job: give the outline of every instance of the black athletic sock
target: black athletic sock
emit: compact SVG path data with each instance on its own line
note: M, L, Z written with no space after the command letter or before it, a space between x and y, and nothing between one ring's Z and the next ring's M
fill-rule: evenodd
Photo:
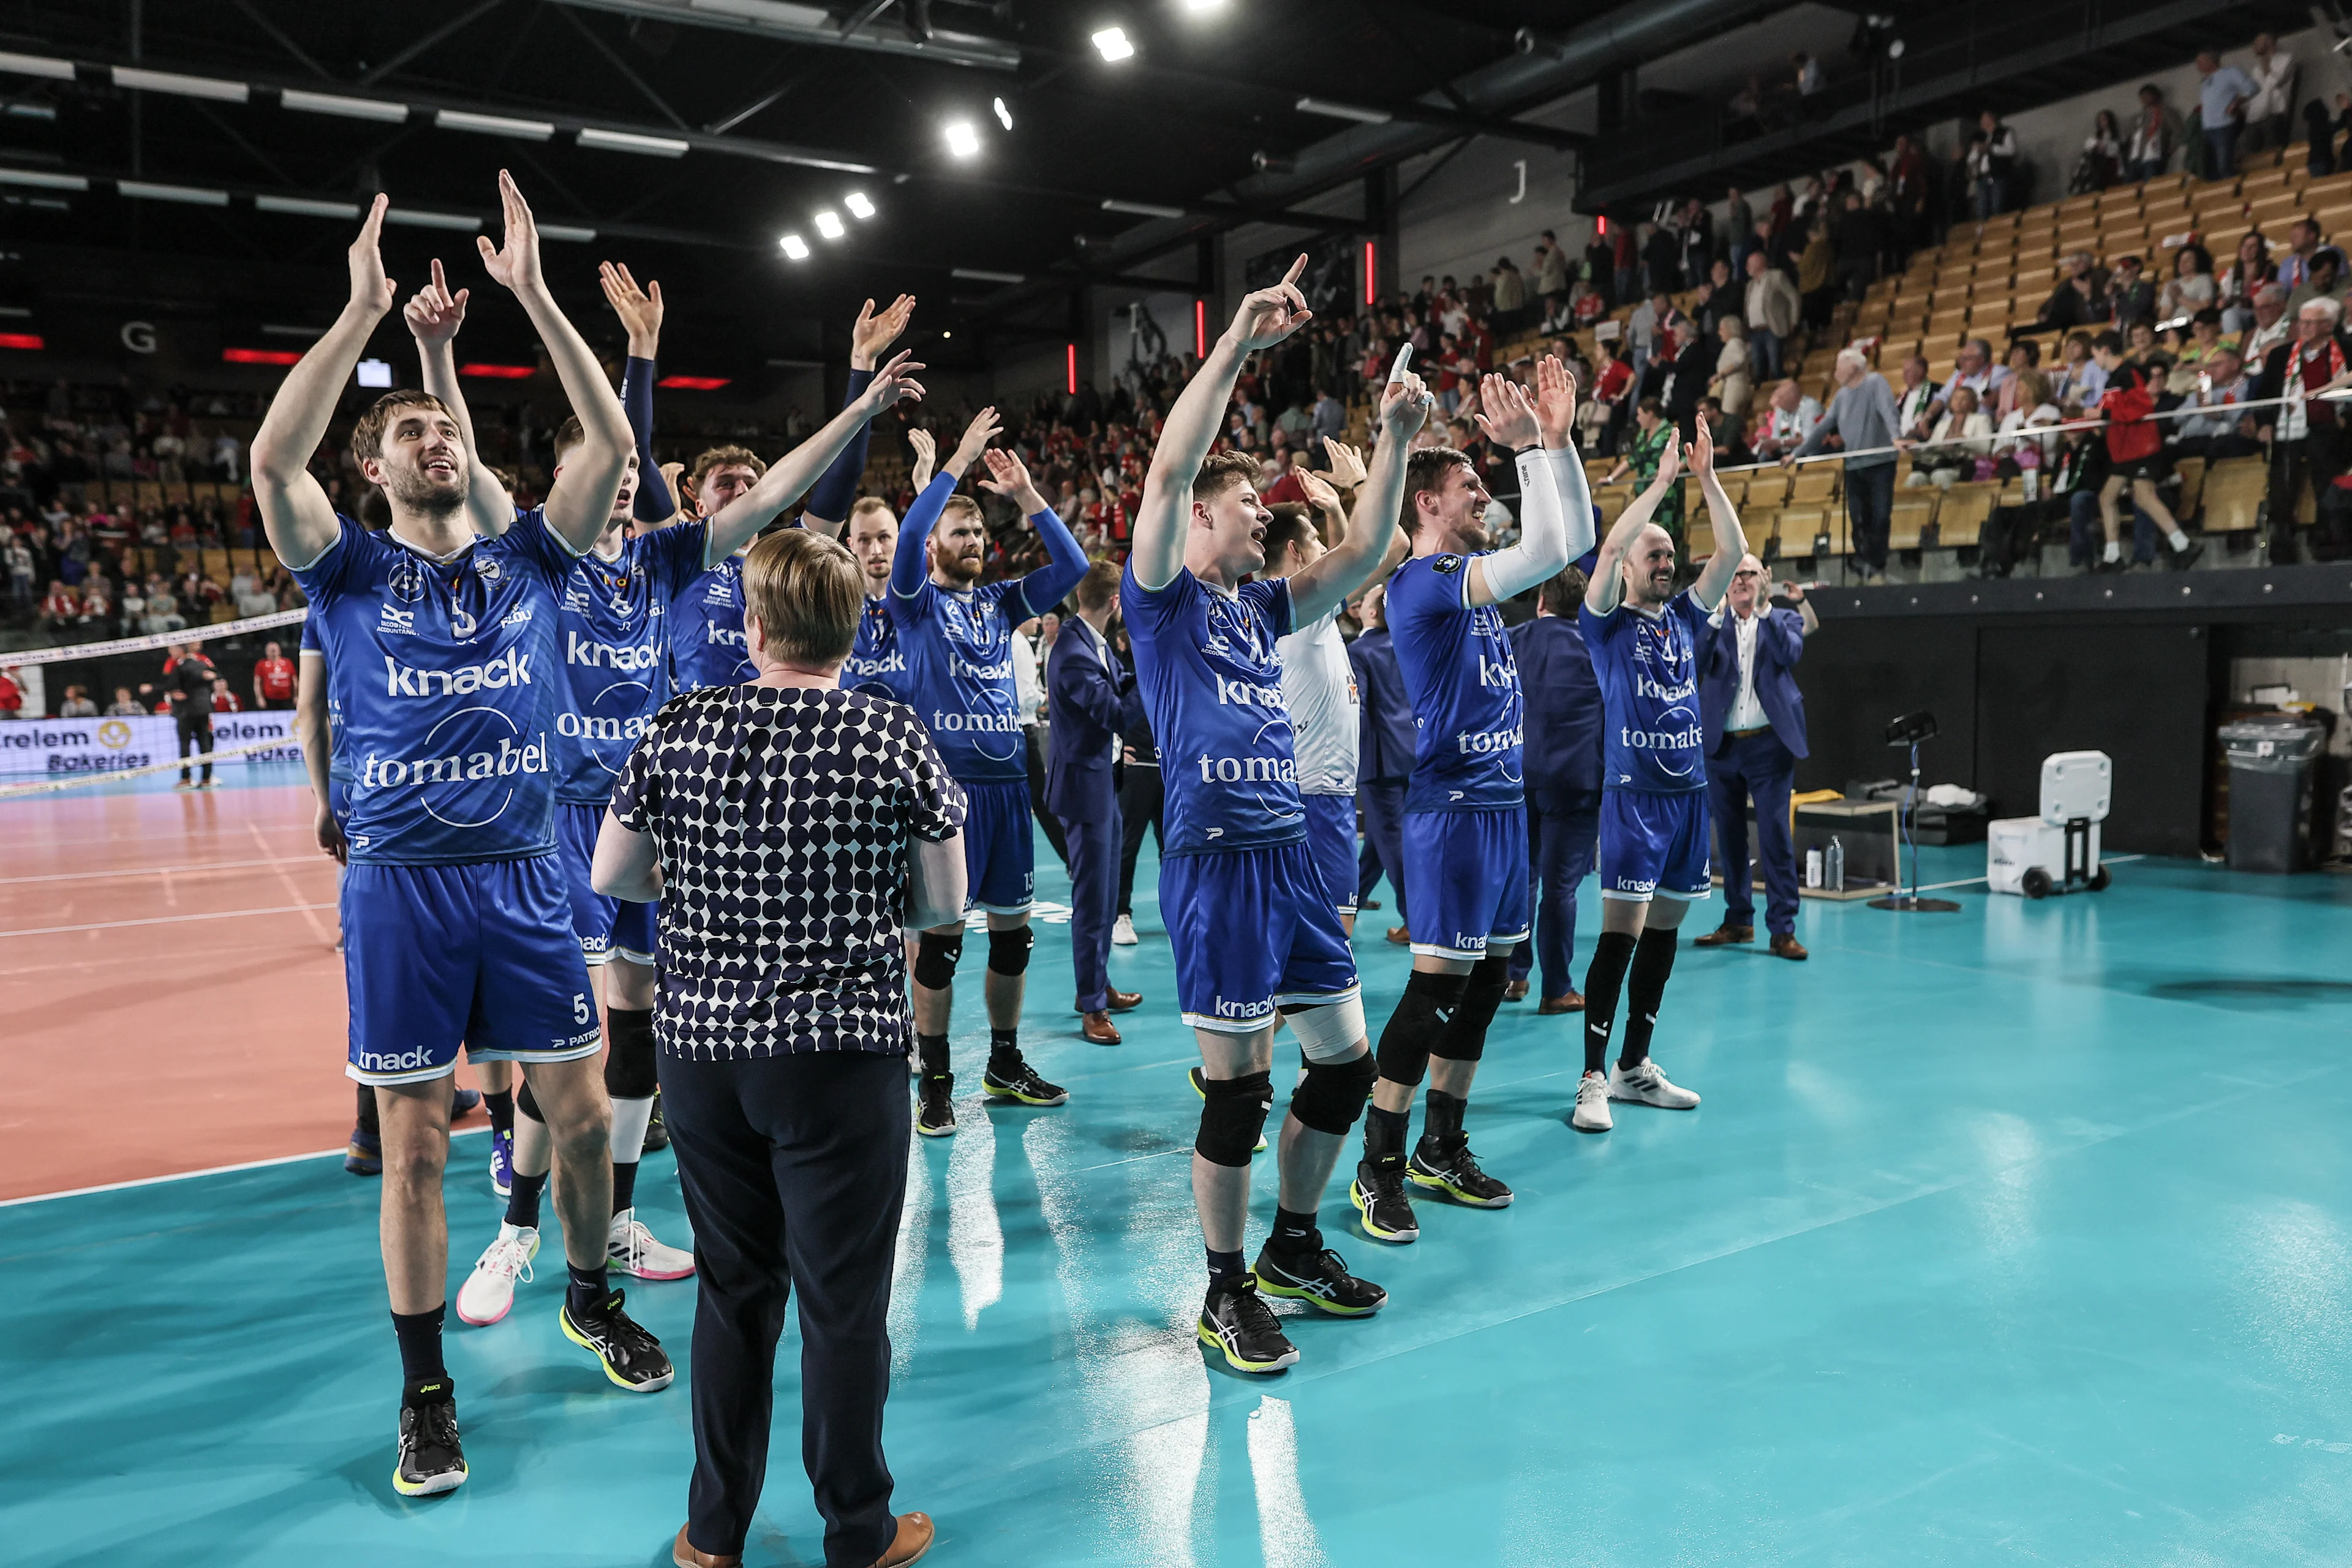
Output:
M1315 1213L1292 1211L1278 1205L1270 1244L1285 1253L1320 1252L1323 1244Z
M950 1058L949 1037L945 1034L930 1035L919 1033L916 1037L919 1064L925 1074L941 1074L950 1071Z
M1609 1043L1622 989L1638 942L1633 934L1603 931L1599 937L1585 981L1585 1072L1605 1071Z
M624 1163L614 1162L613 1165L612 1199L612 1211L616 1215L634 1207L635 1183L639 1166L637 1162Z
M1017 1071L1023 1061L1017 1039L1018 1027L1008 1029L991 1026L991 1044L987 1070L992 1073L1002 1074Z
M606 1268L600 1266L592 1269L583 1269L567 1264L568 1280L567 1301L575 1319L585 1313L600 1310L611 1294Z
M1675 961L1678 942L1678 931L1651 928L1643 931L1633 958L1626 988L1627 1025L1619 1065L1629 1071L1647 1058L1657 1014Z
M1388 1110L1370 1105L1365 1114L1364 1157L1377 1166L1386 1163L1400 1163L1403 1156L1410 1121L1410 1110Z
M391 1313L401 1356L404 1385L412 1390L421 1384L447 1378L442 1350L442 1332L446 1312L446 1302L424 1312L411 1314Z
M548 1180L548 1173L529 1176L518 1171L510 1173L509 1196L505 1218L507 1223L521 1228L536 1229L540 1226L541 1195Z
M380 1136L379 1110L374 1089L371 1085L356 1084L356 1127L361 1131L373 1136Z
M516 1112L513 1090L494 1091L484 1091L483 1102L488 1115L494 1134L511 1134Z
M1466 1134L1463 1129L1467 1100L1433 1088L1426 1096L1423 1141L1439 1154L1449 1157L1466 1146Z
M1248 1273L1242 1251L1237 1250L1223 1252L1206 1248L1207 1266L1212 1289L1237 1285Z

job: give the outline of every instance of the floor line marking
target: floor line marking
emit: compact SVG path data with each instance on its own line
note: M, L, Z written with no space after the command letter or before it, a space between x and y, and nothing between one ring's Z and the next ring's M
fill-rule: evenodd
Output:
M333 908L332 904L317 903L278 907L134 919L111 921L14 930L0 930L0 939L47 934L56 934L201 921L299 912Z
M161 875L187 875L193 872L251 868L279 863L275 858L216 862L195 862L191 864L113 870L52 874L7 878L0 878L0 887L67 881L132 879ZM260 829L249 821L247 825L258 837Z
M231 1174L330 1157L341 1158L347 1150L338 1147L182 1172L173 1173L0 1200L0 1209L57 1200L122 1191L208 1176ZM455 1138L490 1131L487 1126L450 1130L449 1137Z
M299 900L304 897L303 890L296 885L287 868L289 862L280 858L270 856L267 861L290 897ZM335 940L325 929L314 910L315 906L302 905L304 918L320 942L326 944ZM247 827L265 856L268 855L268 846L257 826L248 821Z

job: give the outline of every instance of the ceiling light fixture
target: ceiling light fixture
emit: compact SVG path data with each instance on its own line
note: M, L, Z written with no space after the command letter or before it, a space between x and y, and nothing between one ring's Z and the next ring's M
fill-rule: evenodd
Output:
M1299 112L1370 124L1383 124L1391 121L1393 116L1388 111L1305 96L1298 99L1294 107Z
M1115 63L1131 58L1136 52L1133 45L1119 26L1112 26L1095 32L1090 39L1107 62Z
M1103 211L1159 218L1181 218L1186 216L1186 210L1181 207L1116 199L1106 199L1099 205Z
M1013 128L1013 117L1004 99L1000 96L992 100L992 106L994 115L1006 132L1010 132Z
M877 209L872 202L861 192L852 192L844 198L844 205L851 214L861 220L869 219L876 216Z
M952 155L958 158L969 158L979 153L981 145L977 132L969 121L958 121L948 123L942 130L948 149Z
M1183 9L1192 15L1206 15L1223 10L1226 0L1182 0Z
M1020 284L1025 280L1025 274L966 268L954 268L950 273L951 278L965 280L1007 284Z
M788 234L781 237L779 244L784 254L791 259L797 262L808 259L812 252L805 241L798 234Z
M822 237L829 240L840 240L847 231L842 218L835 213L828 209L817 212L814 217L814 224Z

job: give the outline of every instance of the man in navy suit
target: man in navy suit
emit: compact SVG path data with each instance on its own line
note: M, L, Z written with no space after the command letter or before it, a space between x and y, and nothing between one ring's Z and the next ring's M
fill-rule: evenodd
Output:
M1403 893L1402 837L1406 782L1415 761L1414 719L1384 615L1384 587L1377 583L1364 593L1358 611L1364 632L1349 646L1349 654L1360 697L1359 783L1360 805L1365 827L1365 849L1360 863L1360 908L1385 870L1396 897L1398 924L1386 931L1387 941L1402 946L1409 942Z
M1140 704L1132 678L1108 647L1108 627L1118 612L1120 570L1107 562L1091 566L1075 591L1078 617L1062 626L1046 663L1046 698L1051 734L1044 801L1064 828L1072 892L1071 942L1083 1036L1095 1044L1118 1045L1122 1038L1108 1015L1139 1006L1143 996L1109 987L1107 969L1116 910L1122 838L1115 767L1121 731L1139 721Z
M1781 590L1796 608L1772 608L1769 578L1761 563L1751 555L1742 558L1722 608L1713 616L1699 658L1699 693L1706 747L1707 787L1726 895L1725 923L1696 942L1701 948L1748 942L1753 939L1753 897L1747 831L1748 802L1754 800L1772 955L1801 962L1809 954L1793 934L1800 885L1790 834L1790 804L1796 762L1808 753L1803 700L1793 672L1818 618L1801 589L1790 584Z
M1529 990L1528 976L1540 958L1543 989L1538 1012L1546 1016L1581 1011L1584 998L1575 990L1571 959L1579 886L1593 867L1601 801L1603 699L1574 613L1587 588L1585 574L1572 566L1541 585L1536 617L1510 631L1526 703L1524 775L1530 843L1530 907L1538 911L1534 942L1518 945L1510 957L1506 1000L1522 1001Z

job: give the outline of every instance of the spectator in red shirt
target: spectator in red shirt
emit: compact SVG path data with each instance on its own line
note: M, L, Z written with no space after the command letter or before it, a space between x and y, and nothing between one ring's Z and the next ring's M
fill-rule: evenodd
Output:
M24 700L21 689L15 678L14 669L0 670L0 721L13 721L21 718Z
M255 707L261 710L283 710L294 708L297 673L295 664L284 657L280 643L271 641L266 644L264 657L257 662L254 671Z
M211 701L212 711L216 713L242 711L241 704L224 677L215 679Z

